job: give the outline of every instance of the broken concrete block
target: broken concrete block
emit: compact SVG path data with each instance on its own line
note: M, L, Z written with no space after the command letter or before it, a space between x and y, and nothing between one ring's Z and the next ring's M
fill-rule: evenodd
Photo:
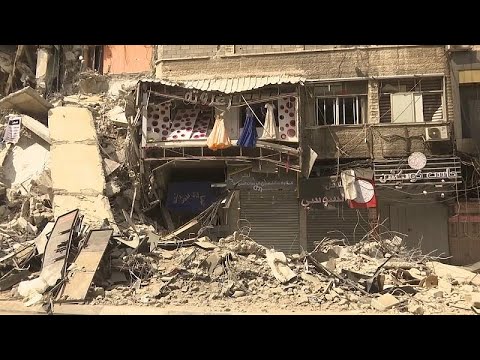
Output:
M305 295L300 295L298 300L295 302L299 305L305 304L309 303L309 300L307 296Z
M273 250L266 250L266 259L267 263L271 269L273 274L277 280L283 283L288 282L297 276L287 265L287 258L283 252L276 252Z
M105 297L105 289L101 287L95 287L93 292L93 296L94 298L101 297Z
M117 126L127 127L128 123L125 113L125 112L123 108L119 106L115 106L113 109L107 112L107 116L111 122L112 121Z
M445 264L438 262L428 262L427 265L439 278L443 278L448 279L449 277L455 280L460 284L467 284L472 283L473 285L480 286L480 276L474 273L460 267Z
M19 294L23 297L31 297L29 296L36 294L34 293L42 294L46 291L48 287L49 287L47 283L43 278L39 277L34 279L20 282L20 283L17 290Z
M104 160L103 158L103 163L105 171L105 176L107 177L117 170L121 165L121 164L117 162L110 159L105 158Z
M27 233L35 235L37 232L38 231L37 228L22 217L21 217L16 220L14 227L15 228L18 230L27 232Z
M232 297L236 298L245 296L245 292L240 290L238 290L234 292L232 296Z
M385 311L399 304L400 302L396 297L390 294L384 294L377 298L371 300L371 306L375 309L379 311Z
M442 279L438 279L438 286L437 284L438 289L443 291L446 294L450 294L452 290L452 286L450 282L446 280Z
M411 303L413 304L409 304L408 308L408 312L415 315L423 315L424 313L424 309L421 305L415 304Z
M301 279L302 279L313 284L318 286L322 286L322 284L321 280L316 277L316 276L308 274L304 272L303 271L300 275Z
M472 306L476 308L480 308L480 293L476 292L471 292L473 293L465 294L464 298L466 303L467 302L470 306Z
M119 193L120 193L121 189L120 185L115 181L110 181L106 183L106 195L107 197L111 197Z
M218 265L218 267L217 265L213 271L212 275L215 279L216 278L222 275L224 271L224 267L222 265Z

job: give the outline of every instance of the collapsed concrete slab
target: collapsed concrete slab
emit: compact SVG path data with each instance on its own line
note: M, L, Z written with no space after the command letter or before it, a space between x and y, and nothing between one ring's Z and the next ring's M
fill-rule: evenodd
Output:
M68 106L69 107L57 107L49 111L49 124L51 143L51 173L54 198L53 207L55 218L75 208L80 209L81 214L85 216L84 222L93 227L100 227L106 219L114 225L113 215L108 200L104 195L105 183L103 165L92 115L88 109Z
M33 117L41 121L42 123L47 124L47 114L49 109L50 109L54 106L43 98L37 91L30 87L25 87L25 88L8 95L0 100L0 109L6 109L4 110L12 109L19 112Z

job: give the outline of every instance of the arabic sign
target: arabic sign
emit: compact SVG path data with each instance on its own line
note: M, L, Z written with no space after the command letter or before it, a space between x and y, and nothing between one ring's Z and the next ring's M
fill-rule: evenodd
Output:
M243 172L229 177L226 182L228 189L241 189L257 191L258 192L283 190L296 191L297 186L296 174L292 172L287 174L277 173L278 174L264 173Z
M380 162L375 162L374 168L375 182L377 186L413 185L414 184L452 184L461 183L461 166L460 159L456 158L429 158L424 167L420 169L415 169L410 166L407 161L391 160L387 160Z
M184 96L184 102L191 104L199 104L211 106L221 106L228 105L224 97L219 96L212 93L203 92L201 93L196 90L191 91L187 91Z
M303 207L310 208L319 208L326 209L337 208L340 204L345 202L344 194L341 179L334 176L329 177L323 177L304 179L300 182L300 187L299 191L300 197L300 202Z
M20 116L9 116L3 139L4 143L9 143L16 144L20 138L21 118Z
M169 210L192 212L200 212L204 210L214 202L215 198L215 192L211 187L211 183L207 182L173 182L168 184L168 189L166 205Z

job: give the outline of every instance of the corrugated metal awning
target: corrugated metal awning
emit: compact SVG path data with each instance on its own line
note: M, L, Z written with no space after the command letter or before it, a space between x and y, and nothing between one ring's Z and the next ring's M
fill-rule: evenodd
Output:
M218 91L226 94L237 93L260 88L268 85L283 84L296 84L304 82L306 78L298 76L277 75L279 76L238 77L210 79L192 80L177 81L177 82L165 79L148 79L140 80L141 83L158 83L169 86L176 86L191 89L195 89L203 91Z

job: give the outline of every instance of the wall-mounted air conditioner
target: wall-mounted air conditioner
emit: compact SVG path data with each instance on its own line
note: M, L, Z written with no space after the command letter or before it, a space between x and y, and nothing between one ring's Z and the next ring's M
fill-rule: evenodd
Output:
M447 50L450 51L465 51L472 50L473 46L474 45L447 45Z
M436 126L426 127L425 130L425 137L426 141L442 141L449 140L449 131L448 126L444 125L445 126Z

